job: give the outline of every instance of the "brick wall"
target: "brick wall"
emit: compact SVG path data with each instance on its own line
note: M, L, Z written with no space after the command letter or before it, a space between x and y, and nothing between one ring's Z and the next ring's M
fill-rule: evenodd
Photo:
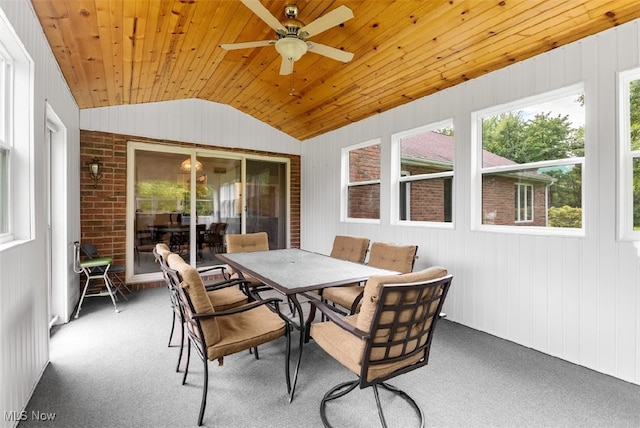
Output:
M213 149L228 151L285 157L290 159L291 176L290 181L291 200L290 225L291 247L300 248L300 156L238 149L233 149L173 141L159 140L127 135L81 130L80 135L80 145L81 167L80 199L81 241L94 243L101 254L112 255L115 265L125 264L126 238L126 203L127 141L135 140L141 142L194 148ZM98 158L102 164L102 176L95 187L88 168L88 162L94 158ZM153 282L142 284L131 284L135 289L164 286L164 282Z
M535 226L546 226L545 185L533 185L534 199L534 222L528 222L516 223L515 218L515 185L516 181L512 178L497 176L485 176L483 179L483 224L510 225Z

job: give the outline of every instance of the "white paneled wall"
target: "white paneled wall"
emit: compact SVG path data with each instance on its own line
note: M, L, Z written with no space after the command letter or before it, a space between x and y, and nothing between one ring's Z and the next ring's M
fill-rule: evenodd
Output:
M36 17L28 0L0 0L0 7L6 16L34 62L33 118L32 173L33 205L31 213L20 213L25 216L34 215L35 230L31 239L18 245L0 247L0 408L3 412L0 421L0 427L14 426L15 422L5 417L6 412L20 412L25 406L48 361L49 355L49 343L47 285L45 255L47 218L46 191L49 181L45 143L45 118L47 101L68 130L67 138L60 157L66 164L60 166L63 170L70 171L64 181L68 189L69 200L63 202L69 215L64 223L56 225L62 240L53 244L57 250L66 253L67 267L59 279L64 283L60 286L69 290L70 299L77 295L77 277L72 270L72 243L79 238L79 111L62 76Z
M305 142L302 147L302 196L301 243L303 248L327 253L337 233L368 236L373 239L419 244L417 269L439 263L455 274L446 307L449 318L466 325L640 385L640 262L631 243L617 241L616 234L617 72L640 66L640 21L637 20L397 108ZM471 231L471 112L571 85L584 83L586 103L586 161L584 183L587 192L584 201L586 236L582 238L522 235ZM454 188L454 228L444 229L410 226L391 226L389 216L390 192L389 161L392 134L452 117L455 123L456 169ZM381 225L340 223L340 152L343 147L382 137Z
M80 110L81 129L132 135L151 138L196 143L224 147L239 147L257 150L290 154L300 154L300 142L293 138L229 106L195 99Z

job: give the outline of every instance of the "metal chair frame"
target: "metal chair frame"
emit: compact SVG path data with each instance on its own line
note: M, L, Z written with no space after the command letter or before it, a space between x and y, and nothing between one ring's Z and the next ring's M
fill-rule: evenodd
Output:
M85 297L102 296L109 295L115 308L115 313L119 312L116 301L116 295L117 287L114 285L109 277L109 270L112 259L107 257L81 260L80 253L81 248L80 244L77 240L74 244L74 271L79 274L84 273L86 280L74 318L78 318ZM90 282L97 279L102 279L106 288L106 292L100 292L91 294L87 294Z
M373 390L379 417L383 427L387 427L378 392L379 386L397 395L408 403L416 412L420 420L420 428L424 427L424 414L414 399L404 392L384 381L427 365L434 331L452 280L452 274L430 281L402 284L386 284L381 287L378 303L373 319L370 332L365 332L346 322L332 306L322 301L310 301L312 312L310 316L315 315L315 308L319 309L329 320L365 342L360 374L358 379L338 384L327 392L321 400L320 413L324 427L331 427L326 415L326 403L344 396L359 386L362 389L371 386ZM386 375L369 381L367 377L370 367L397 362L420 354L423 356L416 362ZM374 360L371 355L373 351L383 352L384 358ZM375 333L380 330L389 331L383 338L376 338ZM409 351L408 345L417 342L422 344ZM392 350L398 353L398 346L402 349L401 354L392 357ZM401 319L403 313L406 318L407 312L412 314L409 320ZM385 305L385 302L396 302L392 305ZM392 299L388 298L393 294L397 295ZM408 297L412 294L418 298ZM383 321L390 318L392 321ZM437 306L433 305L437 300Z
M227 316L242 312L248 311L260 306L267 305L285 321L286 350L285 369L285 374L288 394L291 389L291 382L289 373L291 341L291 329L290 320L281 314L278 303L283 301L277 298L271 298L258 301L254 301L239 307L225 311L201 314L196 312L188 293L189 292L179 285L177 291L179 298L178 299L185 322L188 341L187 352L187 359L182 384L186 383L191 352L191 345L193 344L199 357L203 363L204 378L203 391L198 419L198 426L202 425L206 403L208 388L208 369L207 346L205 340L205 336L200 323L201 319ZM179 272L170 269L169 275L175 275L174 283L180 283ZM255 351L255 358L259 359L257 352L257 348L253 348Z

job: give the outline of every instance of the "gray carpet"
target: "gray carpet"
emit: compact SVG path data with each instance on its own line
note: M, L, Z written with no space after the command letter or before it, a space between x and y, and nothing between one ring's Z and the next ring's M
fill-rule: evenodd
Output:
M53 330L51 340L51 360L27 407L27 420L20 422L19 427L195 427L202 389L202 363L194 352L186 385L181 385L182 373L175 373L178 347L167 347L171 318L168 293L163 287L135 292L128 301L120 303L121 313L115 314L108 298L93 298L85 301L80 318ZM429 365L389 382L411 394L424 410L426 426L447 427L640 427L640 387L566 362L445 320L437 325ZM333 385L356 377L329 357L312 342L306 346L294 401L288 404L284 374L284 338L260 348L260 361L248 353L226 357L222 367L209 363L209 394L203 425L213 427L320 427L319 404L324 393ZM372 390L356 391L328 405L329 418L336 427L379 427ZM385 393L381 393L389 425L395 427L416 426L417 420L409 407ZM55 416L53 420L42 422L39 418Z

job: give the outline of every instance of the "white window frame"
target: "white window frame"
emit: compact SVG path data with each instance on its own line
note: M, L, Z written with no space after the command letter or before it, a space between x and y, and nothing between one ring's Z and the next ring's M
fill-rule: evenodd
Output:
M4 59L2 70L1 95L3 102L0 108L0 145L6 156L6 186L1 207L7 223L6 231L0 234L0 251L31 239L35 236L34 196L34 149L33 100L34 64L32 60L1 9L0 10L0 55Z
M367 185L373 185L377 184L380 188L380 195L382 198L381 177L376 180L371 180L355 182L350 182L349 165L349 155L351 151L375 145L379 145L382 151L381 138L377 138L354 145L342 148L341 155L342 178L341 183L341 222L350 222L361 223L380 224L380 218L376 219L362 218L354 218L348 216L349 200L349 189L353 187ZM382 168L382 153L381 154L380 165L380 169ZM382 217L381 205L379 208L380 217ZM382 175L382 170L380 170L380 176Z
M534 221L534 209L535 205L532 201L535 199L534 194L534 189L533 185L526 183L514 183L517 190L516 207L515 205L516 215L515 223L525 223ZM525 218L521 218L521 214L524 210ZM522 197L524 192L525 197L523 202ZM530 215L526 215L529 213L528 207L530 207ZM526 197L530 194L531 198ZM530 188L530 192L526 190ZM522 206L524 201L524 207Z
M451 127L455 128L453 118L450 118L413 129L400 132L392 135L391 138L392 149L391 153L391 200L394 201L391 205L391 214L392 224L452 229L454 228L455 218L455 159L451 171L435 173L411 175L401 169L401 143L403 138L422 133L441 129ZM412 220L401 220L399 206L401 194L400 193L400 183L409 183L415 181L421 181L435 179L442 179L450 176L452 180L452 217L451 222L416 221Z
M585 132L585 156L581 158L570 158L496 167L483 167L482 120L487 117L519 110L553 101L574 94L585 93L584 84L577 84L503 104L471 113L472 130L471 135L472 158L471 163L471 229L477 231L485 231L545 236L562 236L585 237L587 218L585 198L586 193L585 186L586 177L585 162L587 155L587 136ZM548 167L568 166L570 165L580 165L582 170L582 187L581 191L582 207L582 223L580 228L567 228L542 226L492 225L482 223L482 182L483 176L503 172L520 171ZM585 103L585 118L588 106ZM586 93L584 98L588 99Z
M629 86L632 81L640 80L640 67L630 70L618 73L618 85L619 137L619 154L618 201L619 219L618 223L619 227L618 234L621 241L640 241L640 231L633 231L633 163L634 159L640 160L640 150L631 151L630 128L630 104L629 100L630 96Z

